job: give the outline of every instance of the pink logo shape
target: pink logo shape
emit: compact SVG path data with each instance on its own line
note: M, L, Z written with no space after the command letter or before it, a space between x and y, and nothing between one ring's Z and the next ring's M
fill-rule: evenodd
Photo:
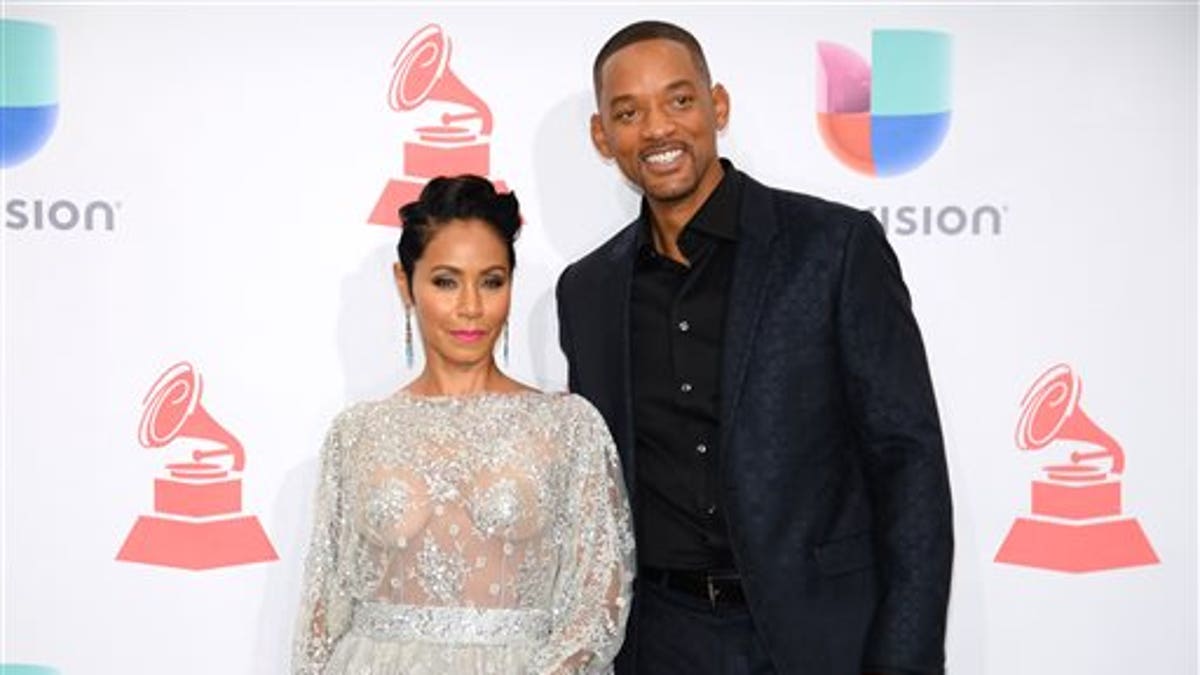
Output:
M493 124L492 114L486 103L462 83L449 67L451 44L439 25L431 24L416 32L401 49L394 60L394 74L389 88L388 102L391 109L402 113L412 111L430 101L440 101L451 104L456 110L443 112L439 117L440 124L416 128L417 138L403 143L403 177L388 180L369 218L370 224L401 227L398 211L401 206L416 199L428 180L437 176L469 173L487 177L490 169L490 137ZM498 191L507 191L503 181L494 181ZM464 124L477 122L476 131Z
M162 448L177 440L192 446L189 461L166 464L167 475L154 480L154 515L139 516L117 556L117 560L197 570L276 560L278 556L255 515L241 515L241 478L237 476L245 467L245 449L236 438L213 419L201 404L202 380L189 363L181 362L166 370L155 383L143 401L145 407L138 431L139 444L147 448ZM210 460L228 458L228 466Z
M1031 516L1017 517L995 558L996 562L1075 573L1154 564L1160 562L1136 518L1122 516L1121 484L1117 476L1125 470L1125 455L1120 445L1085 414L1079 403L1083 385L1068 365L1058 364L1041 374L1022 399L1023 410L1016 431L1016 445L1023 450L1040 450L1056 442L1077 444L1069 454L1070 463L1044 466L1045 479L1034 479L1031 486Z

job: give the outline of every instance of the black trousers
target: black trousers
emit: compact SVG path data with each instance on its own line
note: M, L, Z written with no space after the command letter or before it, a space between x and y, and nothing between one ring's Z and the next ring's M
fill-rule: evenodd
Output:
M624 664L634 664L636 675L776 675L769 657L755 630L748 609L741 607L712 607L705 600L651 583L638 582L636 589L635 615L630 625L631 653L625 655Z

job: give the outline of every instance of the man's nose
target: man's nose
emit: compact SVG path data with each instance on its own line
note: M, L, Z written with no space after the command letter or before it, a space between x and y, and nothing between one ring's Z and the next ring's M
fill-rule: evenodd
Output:
M644 137L654 139L667 137L671 135L676 127L672 116L657 107L651 107L646 114L642 130Z

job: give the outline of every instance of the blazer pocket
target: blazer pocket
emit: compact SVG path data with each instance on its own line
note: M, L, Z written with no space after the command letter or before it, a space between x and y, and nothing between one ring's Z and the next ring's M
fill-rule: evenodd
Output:
M819 568L824 575L829 576L843 574L872 567L874 563L874 545L870 531L820 544L815 550L815 557Z

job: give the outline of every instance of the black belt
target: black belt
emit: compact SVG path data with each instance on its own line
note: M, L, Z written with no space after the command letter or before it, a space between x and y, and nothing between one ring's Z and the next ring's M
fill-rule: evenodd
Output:
M639 580L693 596L705 601L714 609L720 606L746 607L746 601L738 573L731 571L727 572L705 571L673 570L647 567L641 567L639 571Z

